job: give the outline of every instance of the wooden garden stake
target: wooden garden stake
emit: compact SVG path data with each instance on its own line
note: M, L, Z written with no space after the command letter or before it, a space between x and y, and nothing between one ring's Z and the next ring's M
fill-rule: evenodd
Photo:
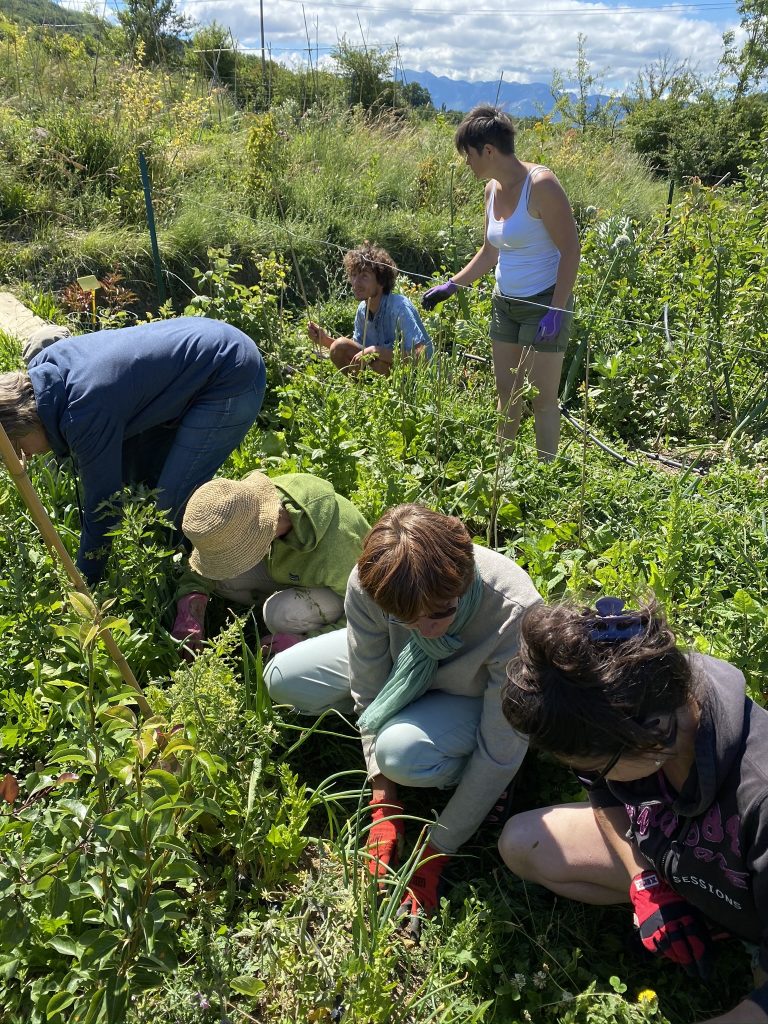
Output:
M97 328L97 319L96 292L104 287L103 283L93 275L88 275L77 278L77 283L81 290L91 295L91 319L94 332Z
M0 424L0 452L15 485L22 497L45 543L54 558L59 557L75 590L93 601L90 591L59 535L31 482L2 424ZM122 678L136 693L136 700L144 717L151 717L153 712L142 692L141 688L125 658L109 630L105 628L99 631L110 656L120 672Z

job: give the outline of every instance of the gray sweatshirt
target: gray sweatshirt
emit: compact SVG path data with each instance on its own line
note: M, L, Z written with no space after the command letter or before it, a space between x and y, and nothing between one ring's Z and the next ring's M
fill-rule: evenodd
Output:
M480 607L461 634L464 645L458 652L440 662L430 689L458 695L484 698L476 745L458 785L431 832L431 843L443 853L453 853L472 836L516 773L527 750L527 738L512 728L502 714L500 695L508 661L518 652L521 616L525 609L541 599L528 575L512 560L497 552L475 545L475 559L484 587ZM410 630L394 621L363 592L356 567L349 578L345 608L347 627L351 688L357 714L361 714L383 687L398 656L410 638ZM375 756L375 734L362 734L362 743L370 778L380 773Z

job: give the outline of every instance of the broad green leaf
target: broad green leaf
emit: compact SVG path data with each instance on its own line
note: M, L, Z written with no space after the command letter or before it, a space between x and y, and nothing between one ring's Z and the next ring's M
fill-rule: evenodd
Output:
M50 998L46 1006L46 1016L49 1020L61 1011L74 1003L78 996L74 993L66 991L60 991Z
M258 995L264 990L265 986L264 982L252 977L241 975L232 979L230 983L232 990L240 994L254 997Z
M63 955L78 957L81 955L83 948L78 942L64 935L57 935L52 937L48 940L47 944Z
M98 611L96 606L90 597L77 591L74 591L69 593L69 600L76 614L83 619L92 620L97 616Z
M153 769L145 774L144 780L147 785L153 784L161 787L167 796L174 797L179 793L180 785L177 779L169 772L159 769Z

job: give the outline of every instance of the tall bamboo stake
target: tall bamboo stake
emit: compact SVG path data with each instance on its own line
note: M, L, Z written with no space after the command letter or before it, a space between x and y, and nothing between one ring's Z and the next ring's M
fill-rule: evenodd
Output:
M58 557L76 591L93 600L89 589L71 557L34 488L2 424L0 424L0 452L15 486L21 495L42 538L54 558ZM141 688L125 658L108 629L102 629L100 633L109 654L119 671L124 682L136 691L136 701L145 717L151 717L153 712L142 692Z

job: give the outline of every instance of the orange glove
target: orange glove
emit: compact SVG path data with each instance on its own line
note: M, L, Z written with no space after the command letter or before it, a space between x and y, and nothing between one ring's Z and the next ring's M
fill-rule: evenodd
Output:
M401 803L394 801L380 802L372 800L369 805L372 812L371 816L374 823L367 836L366 851L369 858L368 869L373 876L381 878L387 874L388 869L396 866L401 855L405 836L405 823L400 815L404 814L404 808Z
M422 853L420 861L410 880L404 899L398 910L398 914L406 928L414 937L418 938L420 927L419 918L432 916L439 906L439 889L442 873L450 858L449 855L440 853L429 843Z

